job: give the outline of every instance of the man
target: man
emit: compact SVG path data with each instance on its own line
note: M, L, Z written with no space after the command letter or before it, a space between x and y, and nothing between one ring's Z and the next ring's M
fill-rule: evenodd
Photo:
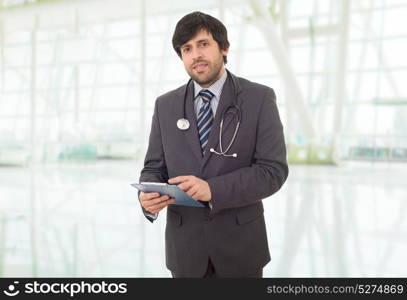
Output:
M192 82L159 97L156 101L148 148L139 182L166 182L177 185L194 199L206 204L204 208L172 205L175 200L157 193L140 193L139 198L145 216L152 222L161 210L167 207L166 242L166 264L174 277L262 277L262 269L270 260L263 210L262 200L278 191L288 176L285 145L282 126L277 109L274 92L271 88L236 77L225 69L229 47L226 28L219 20L200 12L195 12L185 16L177 23L172 42L175 50L183 62ZM180 119L187 119L190 125L183 128L178 123Z

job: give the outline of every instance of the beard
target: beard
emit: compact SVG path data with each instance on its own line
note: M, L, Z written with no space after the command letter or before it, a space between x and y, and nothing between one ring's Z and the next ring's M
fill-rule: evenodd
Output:
M192 66L189 68L186 70L190 77L201 86L206 87L208 87L215 82L220 78L222 69L224 64L223 63L223 56L221 55L217 60L210 62L212 61L201 60L194 62ZM200 72L198 72L191 67L199 63L203 63L208 65L207 66L205 70Z

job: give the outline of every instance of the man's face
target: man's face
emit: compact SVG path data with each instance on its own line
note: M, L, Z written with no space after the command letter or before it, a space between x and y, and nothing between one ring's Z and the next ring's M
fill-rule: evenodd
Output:
M227 56L228 49L223 50L219 49L217 42L213 39L212 35L205 30L201 30L196 35L183 45L181 47L181 56L186 70L193 80L194 80L203 87L208 87L217 80L218 80L223 73L224 69L224 65L223 56Z

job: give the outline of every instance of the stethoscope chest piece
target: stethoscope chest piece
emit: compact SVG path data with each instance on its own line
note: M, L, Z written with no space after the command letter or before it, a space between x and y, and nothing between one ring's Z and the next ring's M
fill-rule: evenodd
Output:
M177 121L177 125L178 129L182 130L186 130L189 129L190 125L189 121L187 119L183 118L182 118Z

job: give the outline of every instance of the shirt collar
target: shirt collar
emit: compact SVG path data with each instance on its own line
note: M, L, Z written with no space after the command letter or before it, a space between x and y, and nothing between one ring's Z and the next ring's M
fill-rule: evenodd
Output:
M194 85L194 92L195 96L194 98L195 100L198 96L200 91L204 89L208 90L213 93L216 98L219 99L222 91L223 86L227 78L227 72L225 68L224 72L220 78L209 87L208 88L204 88L200 86L197 82L193 81Z

